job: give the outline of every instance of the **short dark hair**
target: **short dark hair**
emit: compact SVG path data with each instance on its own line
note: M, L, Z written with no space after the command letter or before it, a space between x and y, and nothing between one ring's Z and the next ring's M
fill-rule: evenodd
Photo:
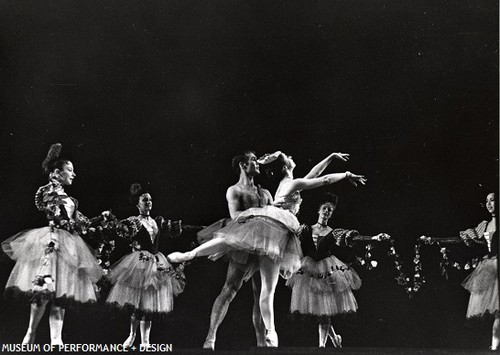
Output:
M240 163L244 163L248 162L249 156L251 154L255 154L255 151L251 150L244 150L237 155L232 158L232 163L231 163L233 171L238 175L240 174Z

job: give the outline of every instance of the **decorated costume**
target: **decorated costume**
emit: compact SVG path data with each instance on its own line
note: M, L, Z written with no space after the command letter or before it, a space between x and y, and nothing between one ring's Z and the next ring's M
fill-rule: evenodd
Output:
M35 204L38 209L45 212L49 221L49 227L26 230L19 233L2 242L2 248L7 255L16 262L6 286L6 296L27 296L33 301L38 302L42 299L51 299L55 305L64 306L70 304L96 302L95 283L102 277L102 270L88 245L82 239L79 234L85 235L89 227L103 220L102 216L90 220L77 210L78 204L77 200L67 195L62 185L53 178L48 184L39 188L35 196Z
M361 281L357 273L333 255L340 249L342 245L347 245L352 235L357 234L354 230L334 229L324 236L318 236L315 244L312 232L314 230L309 226L303 226L301 234L301 243L304 256L301 262L301 269L287 281L287 285L292 288L290 312L321 317L356 312L358 306L352 291L360 288Z
M132 241L133 252L125 256L110 267L108 278L113 285L106 302L111 305L140 317L146 317L146 319L165 320L165 316L173 310L173 298L184 290L185 280L181 265L175 270L163 254L158 251L161 232L155 220L148 216L134 216L122 221L127 230L122 236Z

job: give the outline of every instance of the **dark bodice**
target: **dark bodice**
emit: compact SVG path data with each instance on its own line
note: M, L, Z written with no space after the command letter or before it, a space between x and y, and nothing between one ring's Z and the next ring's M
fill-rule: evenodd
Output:
M91 219L88 218L78 211L78 201L74 198L70 197L66 194L62 185L57 180L51 180L49 183L39 188L35 195L35 204L38 210L45 212L50 225L59 228L64 229L70 232L76 232L80 234L85 234L88 228L99 224L104 219L102 215Z
M158 253L160 244L159 246L160 237L165 231L159 230L158 224L162 225L159 222L154 224L155 226L153 229L153 235L150 234L142 222L142 218L135 216L126 219L121 222L127 226L127 232L121 236L131 241L133 246L135 250L140 250L147 251L154 254Z

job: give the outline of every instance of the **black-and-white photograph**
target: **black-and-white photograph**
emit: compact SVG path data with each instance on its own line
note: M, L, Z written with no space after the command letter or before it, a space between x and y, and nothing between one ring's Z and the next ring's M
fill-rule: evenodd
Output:
M387 0L296 0L260 1L238 0L46 0L1 0L0 5L0 246L0 352L105 352L309 354L338 351L354 354L483 354L499 350L500 339L497 210L499 178L499 3L492 0L437 1Z

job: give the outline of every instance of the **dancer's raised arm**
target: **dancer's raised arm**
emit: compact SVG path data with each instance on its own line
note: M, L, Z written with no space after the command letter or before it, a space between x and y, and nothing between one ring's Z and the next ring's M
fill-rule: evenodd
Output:
M288 191L293 191L308 190L312 189L326 185L332 184L344 179L348 179L355 187L359 183L365 185L367 179L362 175L358 175L347 171L344 173L334 173L325 175L321 177L307 179L303 178L294 179L288 182L286 187Z
M349 157L349 154L345 153L331 153L329 156L324 159L311 169L311 170L305 177L304 175L304 179L309 179L318 177L333 160L335 158L336 158L343 161L348 161Z

